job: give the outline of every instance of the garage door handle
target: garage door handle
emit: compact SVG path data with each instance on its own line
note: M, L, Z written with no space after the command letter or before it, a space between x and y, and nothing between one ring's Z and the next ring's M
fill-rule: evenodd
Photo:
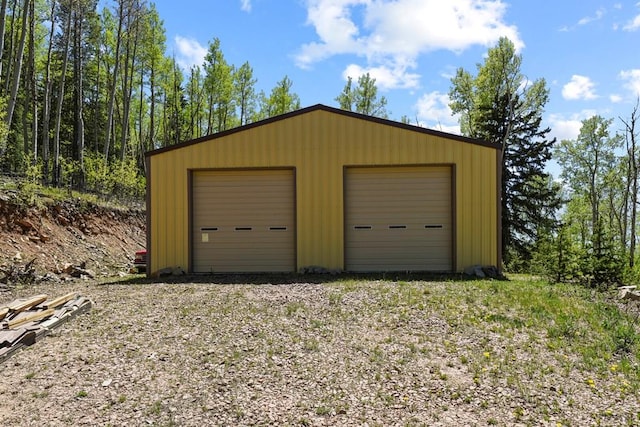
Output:
M252 227L235 227L235 230L238 231L251 231L252 229Z
M218 231L218 227L204 227L200 229L202 230L200 231Z
M389 225L388 229L405 229L408 227L405 225Z
M272 227L269 227L269 230L276 231L286 231L287 229L287 227L285 226L276 226Z
M354 229L359 230L368 230L372 229L372 226L368 225L358 225L354 226Z
M440 229L444 227L441 225L424 225L425 229Z

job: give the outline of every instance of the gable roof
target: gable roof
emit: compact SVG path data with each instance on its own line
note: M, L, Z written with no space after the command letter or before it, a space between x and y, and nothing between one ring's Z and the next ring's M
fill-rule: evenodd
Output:
M144 156L151 156L169 151L180 149L188 146L217 139L235 133L287 119L301 115L310 113L318 110L341 115L355 119L363 120L416 132L440 137L467 143L484 146L498 150L502 149L501 145L477 139L431 129L421 127L404 123L344 110L320 104L311 106L280 115L272 117L238 127L186 141L173 145L148 151Z

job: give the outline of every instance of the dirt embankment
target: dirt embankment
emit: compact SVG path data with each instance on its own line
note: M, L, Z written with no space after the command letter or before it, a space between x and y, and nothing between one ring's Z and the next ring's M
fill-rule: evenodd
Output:
M135 251L145 247L145 212L139 209L109 208L78 199L59 201L44 198L34 206L26 206L14 191L0 192L0 266L19 266L34 260L33 266L38 275L62 275L65 265L81 265L98 276L112 276L129 271Z

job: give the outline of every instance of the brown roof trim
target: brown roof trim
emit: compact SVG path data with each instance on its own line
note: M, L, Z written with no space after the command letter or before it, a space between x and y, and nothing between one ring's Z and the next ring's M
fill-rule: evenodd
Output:
M321 104L317 104L312 106L269 118L242 126L190 140L177 144L149 151L145 155L150 156L208 141L246 130L315 111L320 110L353 118L363 120L416 132L445 138L501 150L501 145L481 140L435 130L381 118L375 117L331 107Z

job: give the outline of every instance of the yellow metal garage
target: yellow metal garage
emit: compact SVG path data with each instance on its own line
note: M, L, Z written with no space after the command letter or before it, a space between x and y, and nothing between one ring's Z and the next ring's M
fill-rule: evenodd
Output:
M335 270L368 271L463 271L465 267L478 264L500 266L499 163L501 146L473 139L336 109L322 104L147 153L147 225L148 275L164 268L181 267L189 272L217 272L296 271L312 266Z

